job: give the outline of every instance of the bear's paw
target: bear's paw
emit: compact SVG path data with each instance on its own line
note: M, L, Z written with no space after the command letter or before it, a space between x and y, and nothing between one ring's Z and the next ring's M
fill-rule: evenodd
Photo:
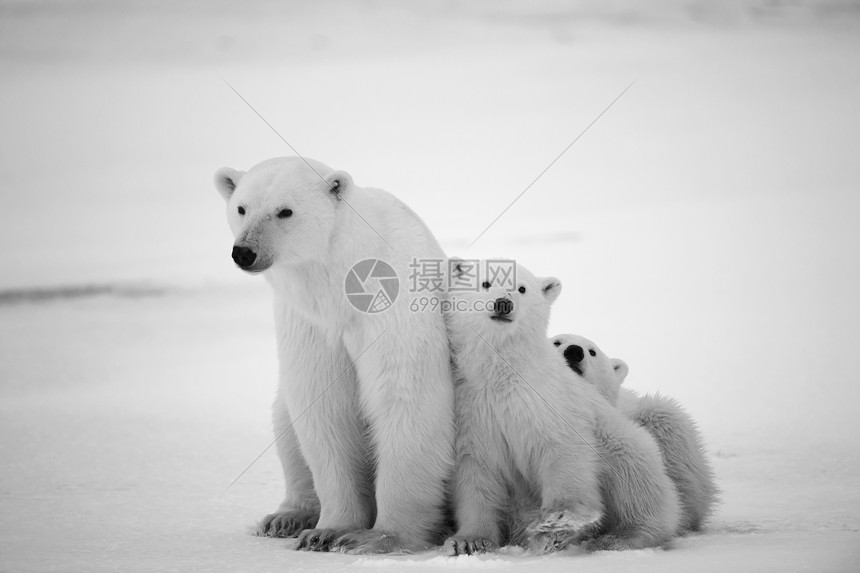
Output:
M572 533L582 532L588 528L595 525L603 517L599 510L587 507L582 504L578 504L573 508L542 509L541 515L528 526L527 532L531 534L544 533L557 533L561 532Z
M265 516L259 523L255 532L257 536L280 538L288 538L295 537L305 529L310 529L316 526L320 514L311 511L293 510L276 512Z
M560 532L544 533L537 533L528 538L527 547L532 553L539 555L551 553L563 550L570 546L579 542L582 537L580 533L561 531Z
M332 545L332 550L353 554L408 553L411 548L405 547L397 535L373 529L363 529L342 534Z
M653 547L661 547L665 549L671 547L671 540L667 540L662 543L650 536L634 532L630 532L625 534L620 534L616 533L601 535L587 542L586 547L589 551L615 551L636 550Z

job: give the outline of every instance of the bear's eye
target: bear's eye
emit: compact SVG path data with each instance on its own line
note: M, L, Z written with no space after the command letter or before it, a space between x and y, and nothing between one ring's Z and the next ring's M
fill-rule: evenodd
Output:
M592 357L596 356L596 353L594 349L589 349L589 353Z
M491 287L491 283L487 281L482 282L482 286L484 289L488 289Z
M526 287L524 286L520 286L518 289L519 293L524 294L525 294L526 290Z
M559 341L554 341L553 344L554 346L559 347L561 344L561 342Z
M244 215L245 214L245 210L244 207L240 206L238 208L238 212L240 215Z
M287 208L283 209L278 212L277 216L282 219L291 217L293 213L292 209Z

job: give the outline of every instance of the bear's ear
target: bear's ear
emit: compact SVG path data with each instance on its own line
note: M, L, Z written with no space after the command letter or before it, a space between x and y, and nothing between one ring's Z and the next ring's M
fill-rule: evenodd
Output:
M352 177L344 171L335 171L325 178L325 179L333 196L340 200L348 193L353 185Z
M225 200L229 200L240 180L245 173L228 167L224 167L215 172L214 178L215 187Z
M622 360L617 358L612 358L610 361L612 367L615 373L615 376L619 384L623 384L629 372L629 368L627 364Z
M562 285L560 280L554 277L547 277L540 280L541 290L544 297L552 304L558 297L561 291Z

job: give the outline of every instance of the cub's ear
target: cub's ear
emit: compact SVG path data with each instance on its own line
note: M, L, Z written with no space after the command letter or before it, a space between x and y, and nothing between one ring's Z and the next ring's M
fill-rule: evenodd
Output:
M333 196L340 200L348 194L353 185L352 177L346 171L335 171L325 178L325 179Z
M629 368L627 364L622 360L617 358L613 358L609 360L615 373L616 378L619 384L623 384L629 372Z
M214 178L215 187L225 200L229 200L240 180L245 173L228 167L224 167L216 171Z
M544 297L552 304L558 297L561 291L562 285L560 279L553 277L547 277L540 280L541 290Z
M463 266L464 260L459 257L450 257L448 260L448 270L452 277L456 278L460 278L463 274L464 270Z

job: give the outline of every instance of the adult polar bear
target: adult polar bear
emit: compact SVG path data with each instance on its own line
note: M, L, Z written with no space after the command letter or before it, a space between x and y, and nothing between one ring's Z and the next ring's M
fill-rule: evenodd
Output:
M299 536L298 548L314 550L337 549L360 553L419 549L437 541L443 519L444 483L453 469L453 387L446 329L440 312L410 312L410 293L403 292L390 308L378 313L364 313L350 305L343 288L350 267L365 259L381 259L393 267L404 286L412 259L444 259L443 250L419 217L387 191L356 186L349 175L313 160L294 157L269 159L244 172L222 167L215 175L216 187L227 203L228 223L235 237L233 260L246 272L264 274L274 290L274 311L280 369L278 393L274 405L274 429L286 483L286 497L277 512L266 517L260 525L260 534L282 537Z

